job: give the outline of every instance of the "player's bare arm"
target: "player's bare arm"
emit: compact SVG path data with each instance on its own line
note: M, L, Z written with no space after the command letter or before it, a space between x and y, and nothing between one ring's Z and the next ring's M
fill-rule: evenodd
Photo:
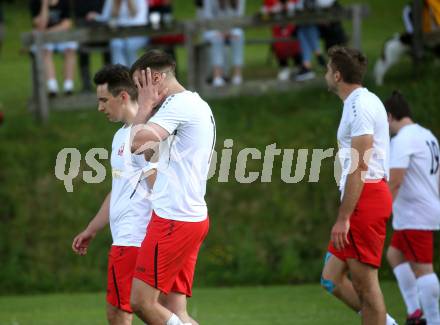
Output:
M403 182L406 171L406 168L393 168L391 169L390 170L390 178L389 185L391 193L392 193L393 201L395 200L398 194L400 187Z
M96 235L99 231L103 229L109 222L109 212L111 191L106 197L101 206L98 212L85 229L75 237L73 241L72 246L73 251L79 255L86 255L88 247L91 241Z
M363 135L352 138L352 165L354 162L358 166L352 166L350 170L353 171L347 177L344 194L338 213L338 216L336 222L332 228L331 237L334 244L337 249L343 249L348 242L348 233L350 226L350 217L354 210L361 194L364 184L363 174L368 170L368 165L370 150L373 146L373 135Z

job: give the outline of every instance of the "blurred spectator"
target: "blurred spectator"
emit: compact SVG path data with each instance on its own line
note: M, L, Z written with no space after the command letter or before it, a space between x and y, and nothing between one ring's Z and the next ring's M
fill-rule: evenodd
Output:
M90 13L97 12L102 12L104 3L105 0L74 0L74 7L75 25L78 27L92 27L96 26L96 22L93 20L88 20L87 18ZM90 74L90 54L85 49L92 47L108 47L108 42L88 42L86 43L81 43L78 50L80 75L82 81L83 91L92 91L92 84ZM103 51L103 60L105 65L110 64L111 62L109 51Z
M147 0L106 0L101 14L94 12L88 14L88 19L107 23L112 27L118 27L141 26L147 25L148 19L148 9ZM110 43L111 55L112 64L121 64L129 67L137 60L137 51L146 46L148 39L146 36L133 36L135 37L118 38L112 39Z
M281 25L275 25L272 29L272 37L275 39L281 39L283 40L276 41L272 44L272 48L278 63L280 69L278 73L278 79L281 81L288 81L291 75L291 70L289 67L289 61L292 60L293 64L300 67L302 62L299 42L296 37L296 26L292 24L285 24ZM282 14L289 15L297 1L277 0L264 0L262 11L263 16L276 16ZM292 40L285 40L290 38Z
M71 28L72 24L70 17L70 11L69 0L30 0L30 9L32 17L33 29L42 32L66 31ZM59 91L56 75L55 67L53 59L53 52L56 51L64 53L64 85L63 87L65 94L72 94L74 87L74 73L76 54L76 50L78 46L77 42L69 41L71 42L51 43L45 44L43 52L44 60L45 72L47 80L47 88L51 97L55 96Z
M149 21L153 29L158 29L162 26L170 27L172 25L173 21L172 7L171 0L147 0L149 5Z
M346 45L348 41L348 38L345 32L341 21L336 21L318 25L321 38L324 42L325 49L328 51L332 46L337 45ZM317 4L320 9L326 9L334 7L340 7L339 3L334 0L319 0Z
M230 44L232 55L232 76L231 81L233 85L238 85L242 83L242 72L244 49L244 33L242 29L238 28L232 28L226 32L215 30L204 31L203 39L211 45L211 58L213 69L213 86L218 87L225 85L226 57L225 45ZM220 19L225 18L240 17L244 15L245 4L245 0L204 0L199 2L200 7L198 11L198 18L205 20Z
M149 0L149 23L153 29L167 28L171 28L174 22L172 4L172 0ZM170 34L172 35L155 36L151 37L150 42L151 46L158 46L162 48L166 53L170 54L177 63L177 59L175 51L175 46L184 42L184 34Z
M385 74L391 67L399 61L403 54L411 51L414 29L413 24L412 9L411 5L405 5L402 16L406 32L400 34L396 34L390 39L385 42L381 56L376 62L374 70L375 81L377 85L382 85ZM440 0L426 0L422 3L424 4L422 19L422 32L427 33L440 28ZM437 55L440 56L440 45L433 49Z
M311 79L315 77L315 74L312 70L312 58L313 54L317 57L318 62L321 66L325 66L326 64L325 60L321 52L320 45L320 38L318 26L313 24L298 25L298 31L297 31L302 53L302 66L295 78L296 81L303 81ZM297 10L313 10L318 8L318 3L313 0L299 0L297 6Z

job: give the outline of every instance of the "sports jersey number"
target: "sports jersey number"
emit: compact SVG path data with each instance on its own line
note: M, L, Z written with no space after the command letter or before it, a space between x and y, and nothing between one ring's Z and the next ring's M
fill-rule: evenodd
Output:
M426 141L426 143L428 146L430 150L431 156L431 166L430 173L431 175L436 174L439 168L439 163L440 157L439 148L436 142L434 141Z

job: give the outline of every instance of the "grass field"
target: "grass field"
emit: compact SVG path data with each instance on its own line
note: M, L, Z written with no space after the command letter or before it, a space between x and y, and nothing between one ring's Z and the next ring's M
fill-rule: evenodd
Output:
M25 109L30 92L29 64L28 55L20 53L20 33L30 28L25 0L6 5L7 39L0 60L0 108L5 114L5 122L0 128L0 294L7 294L0 298L0 325L82 325L105 324L104 307L104 294L84 294L77 291L95 291L104 289L106 267L106 251L110 243L109 233L97 237L87 257L80 259L72 254L70 247L72 236L90 220L110 186L110 177L102 184L86 184L79 178L74 181L75 192L67 195L62 184L54 175L55 157L62 147L77 147L83 154L93 147L109 147L111 137L118 126L109 123L93 109L77 112L53 112L48 125L38 125ZM338 192L332 179L331 164L327 163L319 184L305 183L290 185L281 182L279 176L280 163L277 159L273 183L246 185L231 182L222 184L211 180L208 191L208 203L213 216L211 231L201 256L196 283L221 286L281 283L317 282L331 223L334 219ZM324 89L308 89L300 93L296 92L210 101L216 117L218 129L218 151L222 148L224 139L233 137L235 152L244 147L262 148L275 142L282 148L326 148L335 146L335 133L339 117L340 101ZM189 308L192 313L203 325L304 324L358 324L360 319L314 284L293 286L225 288L197 288ZM439 62L432 61L422 67L423 78L414 78L409 58L407 58L391 70L384 87L378 88L371 83L371 63L366 85L384 99L395 88L401 89L412 104L418 121L440 135L440 95L438 91ZM401 28L400 9L407 0L368 0L373 13L365 22L363 32L363 47L372 63L379 54L383 41ZM276 76L275 64L268 65L265 61L268 51L266 46L247 47L245 76L259 76L268 72ZM401 321L404 316L403 304L394 282L384 282L383 287L389 311ZM182 17L189 18L192 14L184 0L177 0L176 4ZM10 294L60 291L73 293L59 294L16 296ZM260 170L260 163L249 162L249 171ZM255 11L261 1L249 0L250 9ZM384 266L382 276L391 278L389 268ZM99 57L94 57L94 69L99 67ZM184 59L185 52L179 49L179 59ZM363 1L344 0L343 4Z
M188 310L203 325L279 325L284 324L303 325L328 325L355 324L359 323L359 317L331 296L327 294L318 285L303 285L299 286L223 288L212 288L196 289ZM19 297L0 297L0 325L100 325L106 324L104 310L104 293L91 294L47 295ZM390 282L386 282L382 285L384 292L388 309L395 319L402 321L404 317L404 309L396 285ZM140 321L136 320L133 324L140 325Z

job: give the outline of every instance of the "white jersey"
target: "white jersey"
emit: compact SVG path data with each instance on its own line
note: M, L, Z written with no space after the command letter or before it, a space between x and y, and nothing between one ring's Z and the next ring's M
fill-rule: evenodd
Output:
M351 168L351 142L353 137L365 135L373 135L373 150L368 165L368 170L365 176L366 181L374 181L389 177L389 145L390 141L388 120L386 111L380 99L374 94L370 92L365 88L356 88L344 101L343 112L337 134L339 149L338 154L342 168L342 172L339 184L341 195L343 195L347 178Z
M143 155L135 155L131 153L130 142L130 137L131 127L122 127L115 133L112 144L111 162L112 172L112 187L110 203L110 225L113 241L113 245L122 246L133 246L140 247L145 235L147 225L151 217L151 204L149 196L150 192L146 181L143 175L149 170L155 168L155 164L148 163L145 159Z
M390 168L404 168L406 170L403 182L393 203L393 229L406 229L435 230L440 229L439 165L439 145L438 141L435 137L428 129L424 128L417 124L411 124L401 128L397 134L391 141L391 153Z
M216 134L215 122L209 105L195 92L185 91L168 97L157 112L149 121L163 127L171 136L161 146L157 176L153 190L152 198L154 211L162 218L192 222L204 221L207 217L207 206L204 198L206 191L206 184L210 163L214 149Z

